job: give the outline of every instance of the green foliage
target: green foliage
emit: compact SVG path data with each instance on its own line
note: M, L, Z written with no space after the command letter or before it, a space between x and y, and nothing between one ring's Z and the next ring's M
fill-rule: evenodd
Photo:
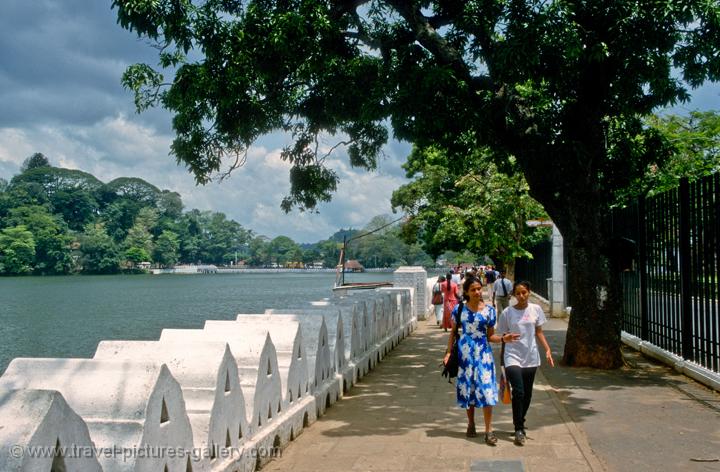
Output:
M406 244L400 237L401 230L400 224L388 215L379 215L373 218L361 231L352 231L352 236L348 238L346 260L357 259L365 268L390 268L408 264L413 265L434 266L434 262L417 244ZM338 263L340 245L331 239L320 246L330 254L330 261L326 261L326 265L331 267Z
M135 201L143 205L155 205L161 193L158 188L142 179L133 177L120 177L106 184L106 188L114 193L118 196Z
M5 228L0 233L0 273L11 275L19 275L29 273L32 269L32 265L35 254L35 243L32 233L23 225Z
M302 251L298 245L293 240L286 236L278 236L269 242L268 250L272 255L273 262L275 262L281 266L283 266L287 263L292 262L298 262L302 261Z
M160 264L162 266L171 266L177 263L179 259L180 240L177 234L168 230L164 230L157 238L153 255L153 260Z
M133 246L125 251L125 259L135 265L139 263L144 261L148 261L150 258L149 254L144 248L138 247Z
M113 273L137 263L147 261L167 266L181 261L223 264L233 259L236 251L241 252L250 236L250 232L221 213L192 211L183 214L183 204L179 194L158 188L142 179L122 177L105 184L90 174L77 170L58 168L47 165L46 158L41 159L35 155L25 171L13 177L10 183L4 182L0 191L0 228L23 225L33 237L34 245L33 256L22 270L40 274L55 274L68 273L76 269L88 273ZM19 271L21 266L16 264L12 270Z
M448 250L461 251L467 250L475 255L474 260L484 255L489 255L506 267L513 267L515 258L530 256L526 249L542 238L547 237L547 232L528 228L525 223L528 219L547 217L541 205L529 196L527 183L520 173L508 175L499 172L496 165L489 161L484 154L488 151L477 151L464 158L454 174L450 174L447 153L439 149L431 147L424 149L415 148L405 166L409 176L416 179L393 192L392 205L401 208L411 216L403 229L403 237L409 241L419 241L429 253L436 256Z
M271 262L272 257L270 251L269 243L266 237L262 236L256 236L249 243L249 253L248 262L250 265L259 267L269 265Z
M685 177L692 181L704 176L720 171L720 111L695 111L686 116L669 115L661 116L652 115L647 121L648 125L657 130L661 135L672 147L672 152L665 161L657 165L650 166L647 170L639 192L651 195L663 192L676 186L679 179Z
M84 231L79 237L81 256L80 261L81 267L83 272L93 274L106 274L117 273L120 269L121 260L119 248L112 238L108 234L104 226L100 223L96 223L87 225Z
M35 153L26 159L23 163L21 167L21 172L25 172L31 169L42 167L50 167L49 159L41 153Z
M44 206L23 206L11 209L7 222L12 226L22 226L32 234L34 242L34 254L30 264L33 272L40 274L62 274L69 273L73 268L73 263L70 246L73 238L68 232L67 226L61 216L52 215Z
M341 229L325 241L301 246L287 236L279 236L271 241L263 236L257 236L237 222L218 212L193 210L184 212L180 194L158 188L142 179L122 177L105 184L88 173L38 164L13 177L11 182L0 181L0 230L7 230L0 274L66 274L76 271L81 273L108 274L132 268L141 262L151 262L167 268L179 262L191 263L228 264L238 259L255 266L311 264L322 260L327 267L334 267L338 261L341 241L360 233L353 229ZM397 236L398 229L387 228L359 244L350 245L349 257L358 258L369 267L390 267L406 263L433 264L418 246L406 246ZM386 216L373 218L364 231L375 229L390 221Z

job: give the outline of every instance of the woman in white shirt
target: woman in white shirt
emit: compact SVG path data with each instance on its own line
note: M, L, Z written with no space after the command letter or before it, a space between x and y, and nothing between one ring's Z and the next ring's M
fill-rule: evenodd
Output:
M513 292L518 304L506 308L501 315L497 327L497 331L504 334L510 334L514 342L505 345L504 355L505 373L512 390L512 402L513 420L515 432L515 444L522 446L525 442L526 435L525 428L525 418L530 405L535 374L541 363L537 340L544 350L546 360L550 366L554 366L551 350L541 327L546 321L545 314L540 306L529 301L531 291L529 282L523 281L515 284Z

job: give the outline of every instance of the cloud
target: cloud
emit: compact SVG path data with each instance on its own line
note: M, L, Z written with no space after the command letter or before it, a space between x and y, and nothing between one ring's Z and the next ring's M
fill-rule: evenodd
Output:
M28 2L21 0L3 0L0 4L0 99L4 109L0 115L0 127L46 124L90 124L121 112L130 115L134 110L131 93L122 89L120 81L122 73L127 66L136 62L157 63L156 50L135 38L134 34L122 29L116 24L115 15L107 2L89 2L85 0L66 0L62 2L43 0ZM157 115L151 113L140 120L157 119Z
M294 211L286 215L280 208L280 202L289 191L289 163L280 159L281 147L270 148L262 144L277 144L284 138L270 135L249 150L246 164L222 181L198 186L184 167L178 166L168 152L172 136L160 134L154 129L135 122L122 114L99 121L90 126L46 126L0 129L0 176L8 180L17 173L23 160L35 152L45 153L53 165L87 171L106 183L121 176L138 176L160 188L179 192L186 208L221 212L257 233L271 237L286 235L299 242L315 242L328 237L342 227L362 227L374 216L390 212L389 200L393 190L405 181L392 175L352 168L343 154L329 160L329 165L339 174L340 182L332 202L319 205L318 213Z

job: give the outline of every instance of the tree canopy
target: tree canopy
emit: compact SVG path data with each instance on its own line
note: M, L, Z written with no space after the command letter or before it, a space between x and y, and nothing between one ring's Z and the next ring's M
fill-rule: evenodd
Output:
M122 81L135 92L138 109L160 105L173 112L175 135L172 153L193 172L198 182L205 182L221 170L244 164L247 148L257 137L278 129L294 134L294 141L281 156L292 163L290 191L282 208L311 208L330 197L337 184L337 175L325 165L327 149L318 145L320 135L337 135L337 146L345 146L352 165L373 168L391 125L396 137L422 147L443 147L450 157L449 168L475 148L486 147L501 170L513 157L528 182L530 195L543 205L569 245L569 285L575 301L563 358L569 365L621 366L619 288L609 273L611 255L604 220L617 192L636 181L652 163L668 155L668 144L654 128L644 126L642 118L658 108L687 99L689 88L720 78L720 3L707 0L639 2L633 0L481 1L313 0L273 1L113 0L121 25L159 43L159 69L141 63L128 68ZM175 74L167 83L163 74Z
M339 250L338 242L357 233L355 229L341 229L326 240L300 245L287 236L278 236L271 241L218 212L193 209L184 212L182 198L178 193L160 189L140 178L121 177L106 184L90 174L81 171L54 167L48 163L41 166L30 166L8 182L0 180L0 275L89 273L108 274L124 271L136 271L139 263L150 262L162 267L172 266L178 263L206 263L224 265L242 261L251 266L280 266L301 267L323 261L325 267L334 268L338 261ZM403 243L395 233L388 232L376 240L372 250L382 254L381 258L368 256L368 249L354 247L353 257L369 261L368 267L390 267L404 264L407 259L430 267L434 262L416 246ZM386 221L384 216L373 218L369 225Z
M448 158L441 148L413 149L405 166L407 176L414 179L411 183L404 185L393 193L392 204L403 209L411 217L403 229L406 239L413 241L418 239L428 253L436 256L449 249L457 251L470 250L477 259L488 254L498 264L505 268L510 278L514 278L515 258L532 256L527 250L537 242L548 237L547 231L528 228L525 221L535 218L548 218L542 206L528 195L528 187L521 173L516 172L508 176L498 171L497 166L483 155L487 150L477 150L463 159L458 174L450 174Z
M660 165L651 165L647 170L638 193L653 195L675 187L680 178L685 177L694 180L706 175L720 171L720 113L716 111L692 111L687 116L669 115L651 115L647 120L648 124L661 132L673 147L673 153Z

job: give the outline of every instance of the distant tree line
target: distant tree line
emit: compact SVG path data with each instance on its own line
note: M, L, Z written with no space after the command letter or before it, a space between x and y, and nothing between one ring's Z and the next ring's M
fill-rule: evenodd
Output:
M222 213L193 209L186 212L179 193L159 189L141 178L123 177L104 183L92 175L82 171L51 166L46 156L38 152L26 159L19 173L8 182L0 178L0 275L37 274L68 274L72 273L105 274L136 271L141 262L148 262L155 266L166 267L182 263L199 263L227 265L240 260L251 266L286 265L301 266L318 262L330 267L337 264L343 234L356 234L355 230L341 230L329 239L312 244L300 245L285 235L272 239L256 234ZM404 264L432 264L432 260L415 245L408 245L400 241L397 228L390 228L384 232L360 241L349 250L349 255L372 267L388 267Z

